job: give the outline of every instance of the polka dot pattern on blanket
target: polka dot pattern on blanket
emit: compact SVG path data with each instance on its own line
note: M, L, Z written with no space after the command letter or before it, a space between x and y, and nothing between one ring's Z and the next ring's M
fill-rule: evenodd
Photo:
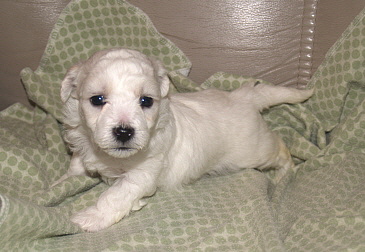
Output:
M351 25L352 27L346 31L341 40L337 41L336 43L327 54L328 55L311 80L309 85L315 87L316 91L312 99L308 104L308 108L313 111L320 121L322 121L326 131L332 130L337 124L343 107L350 109L354 108L353 103L344 104L345 97L348 93L350 83L364 82L365 76L364 67L365 49L365 20L358 17ZM356 96L356 93L352 93L351 96ZM335 86L338 88L333 88Z

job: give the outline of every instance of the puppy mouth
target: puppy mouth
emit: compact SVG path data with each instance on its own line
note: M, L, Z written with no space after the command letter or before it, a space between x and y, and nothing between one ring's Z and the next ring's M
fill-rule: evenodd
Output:
M137 148L125 147L114 147L110 148L106 148L102 149L104 152L111 156L119 158L127 157L135 154L139 151L138 150Z
M138 150L136 148L126 147L120 147L116 148L111 148L112 150L121 151L127 151Z

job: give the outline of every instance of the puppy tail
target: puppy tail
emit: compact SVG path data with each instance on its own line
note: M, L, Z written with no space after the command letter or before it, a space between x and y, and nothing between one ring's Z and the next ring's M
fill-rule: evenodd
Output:
M306 90L301 90L299 89L280 86L275 86L263 84L258 84L253 87L254 95L252 96L253 100L252 102L258 106L261 111L266 108L284 103L293 104L299 103L305 101L313 95L314 89Z

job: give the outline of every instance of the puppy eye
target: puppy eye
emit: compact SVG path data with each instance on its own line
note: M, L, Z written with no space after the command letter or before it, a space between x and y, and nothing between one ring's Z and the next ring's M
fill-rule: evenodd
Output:
M153 98L145 96L144 96L140 98L140 103L141 107L146 108L150 108L152 106L154 101Z
M91 104L95 106L102 106L106 104L105 99L103 95L95 95L97 96L92 96L90 99Z

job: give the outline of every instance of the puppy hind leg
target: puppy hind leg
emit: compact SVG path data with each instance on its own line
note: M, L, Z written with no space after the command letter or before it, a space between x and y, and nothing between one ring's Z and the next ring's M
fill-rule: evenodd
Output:
M278 152L275 163L274 162L273 168L275 168L278 170L276 176L274 180L275 183L279 182L285 175L287 172L295 166L288 148L286 146L282 139L280 137L276 136L278 140L279 149Z

